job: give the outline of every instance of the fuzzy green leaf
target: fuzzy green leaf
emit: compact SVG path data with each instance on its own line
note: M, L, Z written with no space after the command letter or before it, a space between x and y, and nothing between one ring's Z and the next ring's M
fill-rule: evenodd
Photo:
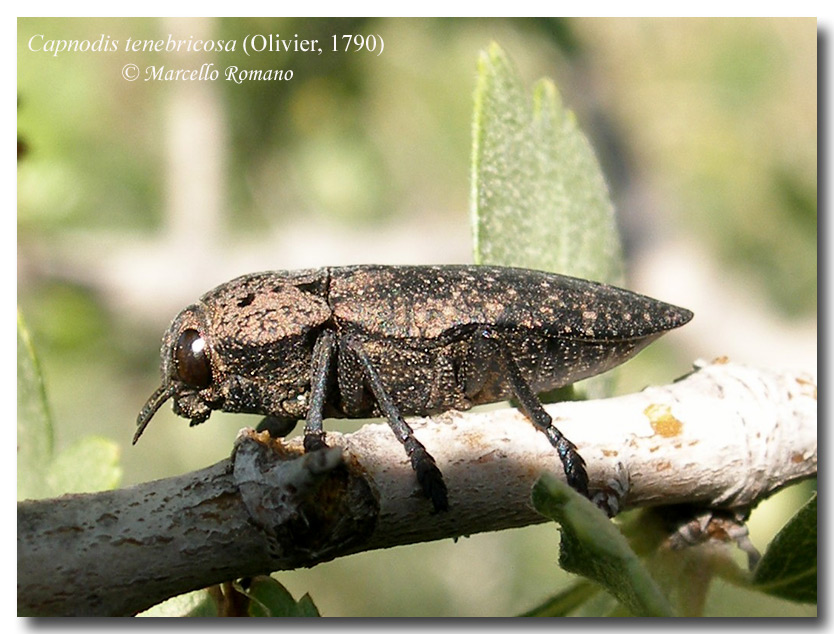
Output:
M620 601L634 616L673 616L673 611L668 601L615 525L592 503L551 474L544 474L533 487L532 500L537 511L559 523L561 527L560 564L565 570L581 575L599 584Z
M111 489L117 486L121 478L118 445L108 439L93 437L85 438L55 455L53 444L53 425L42 376L32 342L22 316L18 314L17 338L18 342L17 378L18 398L17 442L17 499L34 499L58 496L66 493L89 492Z
M471 202L475 240L475 261L479 263L532 268L610 283L621 283L622 273L621 251L613 208L601 170L590 144L577 125L574 114L563 106L557 88L550 80L540 80L529 98L516 71L501 47L493 43L479 60L473 130L472 183Z
M283 585L276 580L268 576L260 576L252 579L250 584L244 589L237 588L250 599L250 615L254 617L316 617L320 616L317 608L307 593L296 602Z
M95 436L88 436L68 447L59 453L50 466L48 480L50 495L60 495L68 493L93 492L113 489L118 486L121 479L120 452L118 445L109 439Z
M815 495L800 509L773 539L754 572L753 587L763 592L789 600L806 603L817 603L817 496Z
M596 584L585 581L579 581L560 593L549 599L545 602L520 616L527 617L560 617L570 615L574 610L583 605L590 599L599 593L600 587Z
M470 202L474 235L474 258L477 263L521 267L547 271L618 285L623 283L623 264L616 218L601 168L589 142L578 126L574 114L564 107L557 89L551 80L541 79L534 87L531 99L517 71L501 48L494 43L480 56L474 111ZM583 381L583 394L597 398L608 396L613 392L614 374ZM559 398L546 394L543 400L550 402ZM576 397L571 386L568 399Z
M30 336L22 316L18 311L17 329L17 499L43 497L46 486L47 471L52 459L53 449L53 436L52 423L41 372Z
M205 588L175 596L153 606L147 610L138 614L137 617L161 617L165 618L182 617L218 617L217 605Z

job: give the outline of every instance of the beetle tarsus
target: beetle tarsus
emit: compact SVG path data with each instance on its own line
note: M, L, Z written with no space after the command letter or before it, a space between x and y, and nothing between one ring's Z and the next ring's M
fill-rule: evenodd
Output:
M431 501L436 512L447 512L449 508L447 487L441 472L435 463L433 458L424 450L412 457L412 466L416 473L417 479L425 497Z
M590 498L589 489L589 479L585 467L585 462L576 450L575 446L568 440L552 425L545 432L552 445L556 448L562 462L567 482L570 486L583 495ZM554 443L554 437L559 438Z
M305 434L303 441L303 444L305 452L312 452L327 448L324 432L314 433Z

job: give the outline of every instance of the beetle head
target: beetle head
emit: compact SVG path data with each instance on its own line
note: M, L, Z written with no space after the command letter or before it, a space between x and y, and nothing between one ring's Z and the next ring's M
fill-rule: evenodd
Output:
M149 398L137 417L137 429L133 440L135 444L154 415L165 402L174 397L174 413L190 419L193 426L208 419L213 408L209 404L218 401L215 377L219 371L208 331L207 321L200 306L192 305L181 312L174 320L163 338L161 350L161 364L162 384Z

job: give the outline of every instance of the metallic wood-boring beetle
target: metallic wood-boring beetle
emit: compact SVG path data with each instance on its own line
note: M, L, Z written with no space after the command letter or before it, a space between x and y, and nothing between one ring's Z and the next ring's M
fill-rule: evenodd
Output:
M422 490L437 511L448 509L447 487L433 458L413 434L403 415L421 416L514 398L524 413L558 451L569 485L588 495L588 475L575 446L556 429L536 394L601 373L626 361L666 331L681 326L693 318L690 311L611 286L539 271L489 266L360 266L267 272L242 276L211 290L177 316L163 338L161 352L162 383L139 413L134 444L162 403L173 397L173 411L195 425L206 421L213 410L264 414L262 426L275 435L287 435L299 420L306 420L303 444L306 452L326 447L322 418L384 417L404 447Z

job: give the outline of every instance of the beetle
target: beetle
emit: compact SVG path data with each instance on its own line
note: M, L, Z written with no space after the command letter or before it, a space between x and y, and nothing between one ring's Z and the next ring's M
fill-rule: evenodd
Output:
M422 491L438 512L448 508L447 488L438 466L402 416L423 416L514 398L524 413L557 450L569 485L588 496L588 479L584 462L574 445L557 429L536 395L606 371L628 360L657 337L691 320L692 312L617 287L540 271L507 267L456 265L426 266L362 265L301 270L264 272L241 276L213 289L182 311L172 322L161 344L161 384L138 414L134 445L162 404L173 397L173 411L195 425L206 421L213 410L265 414L263 426L276 436L287 435L299 420L305 420L303 447L308 452L326 447L323 418L384 417L405 449Z

